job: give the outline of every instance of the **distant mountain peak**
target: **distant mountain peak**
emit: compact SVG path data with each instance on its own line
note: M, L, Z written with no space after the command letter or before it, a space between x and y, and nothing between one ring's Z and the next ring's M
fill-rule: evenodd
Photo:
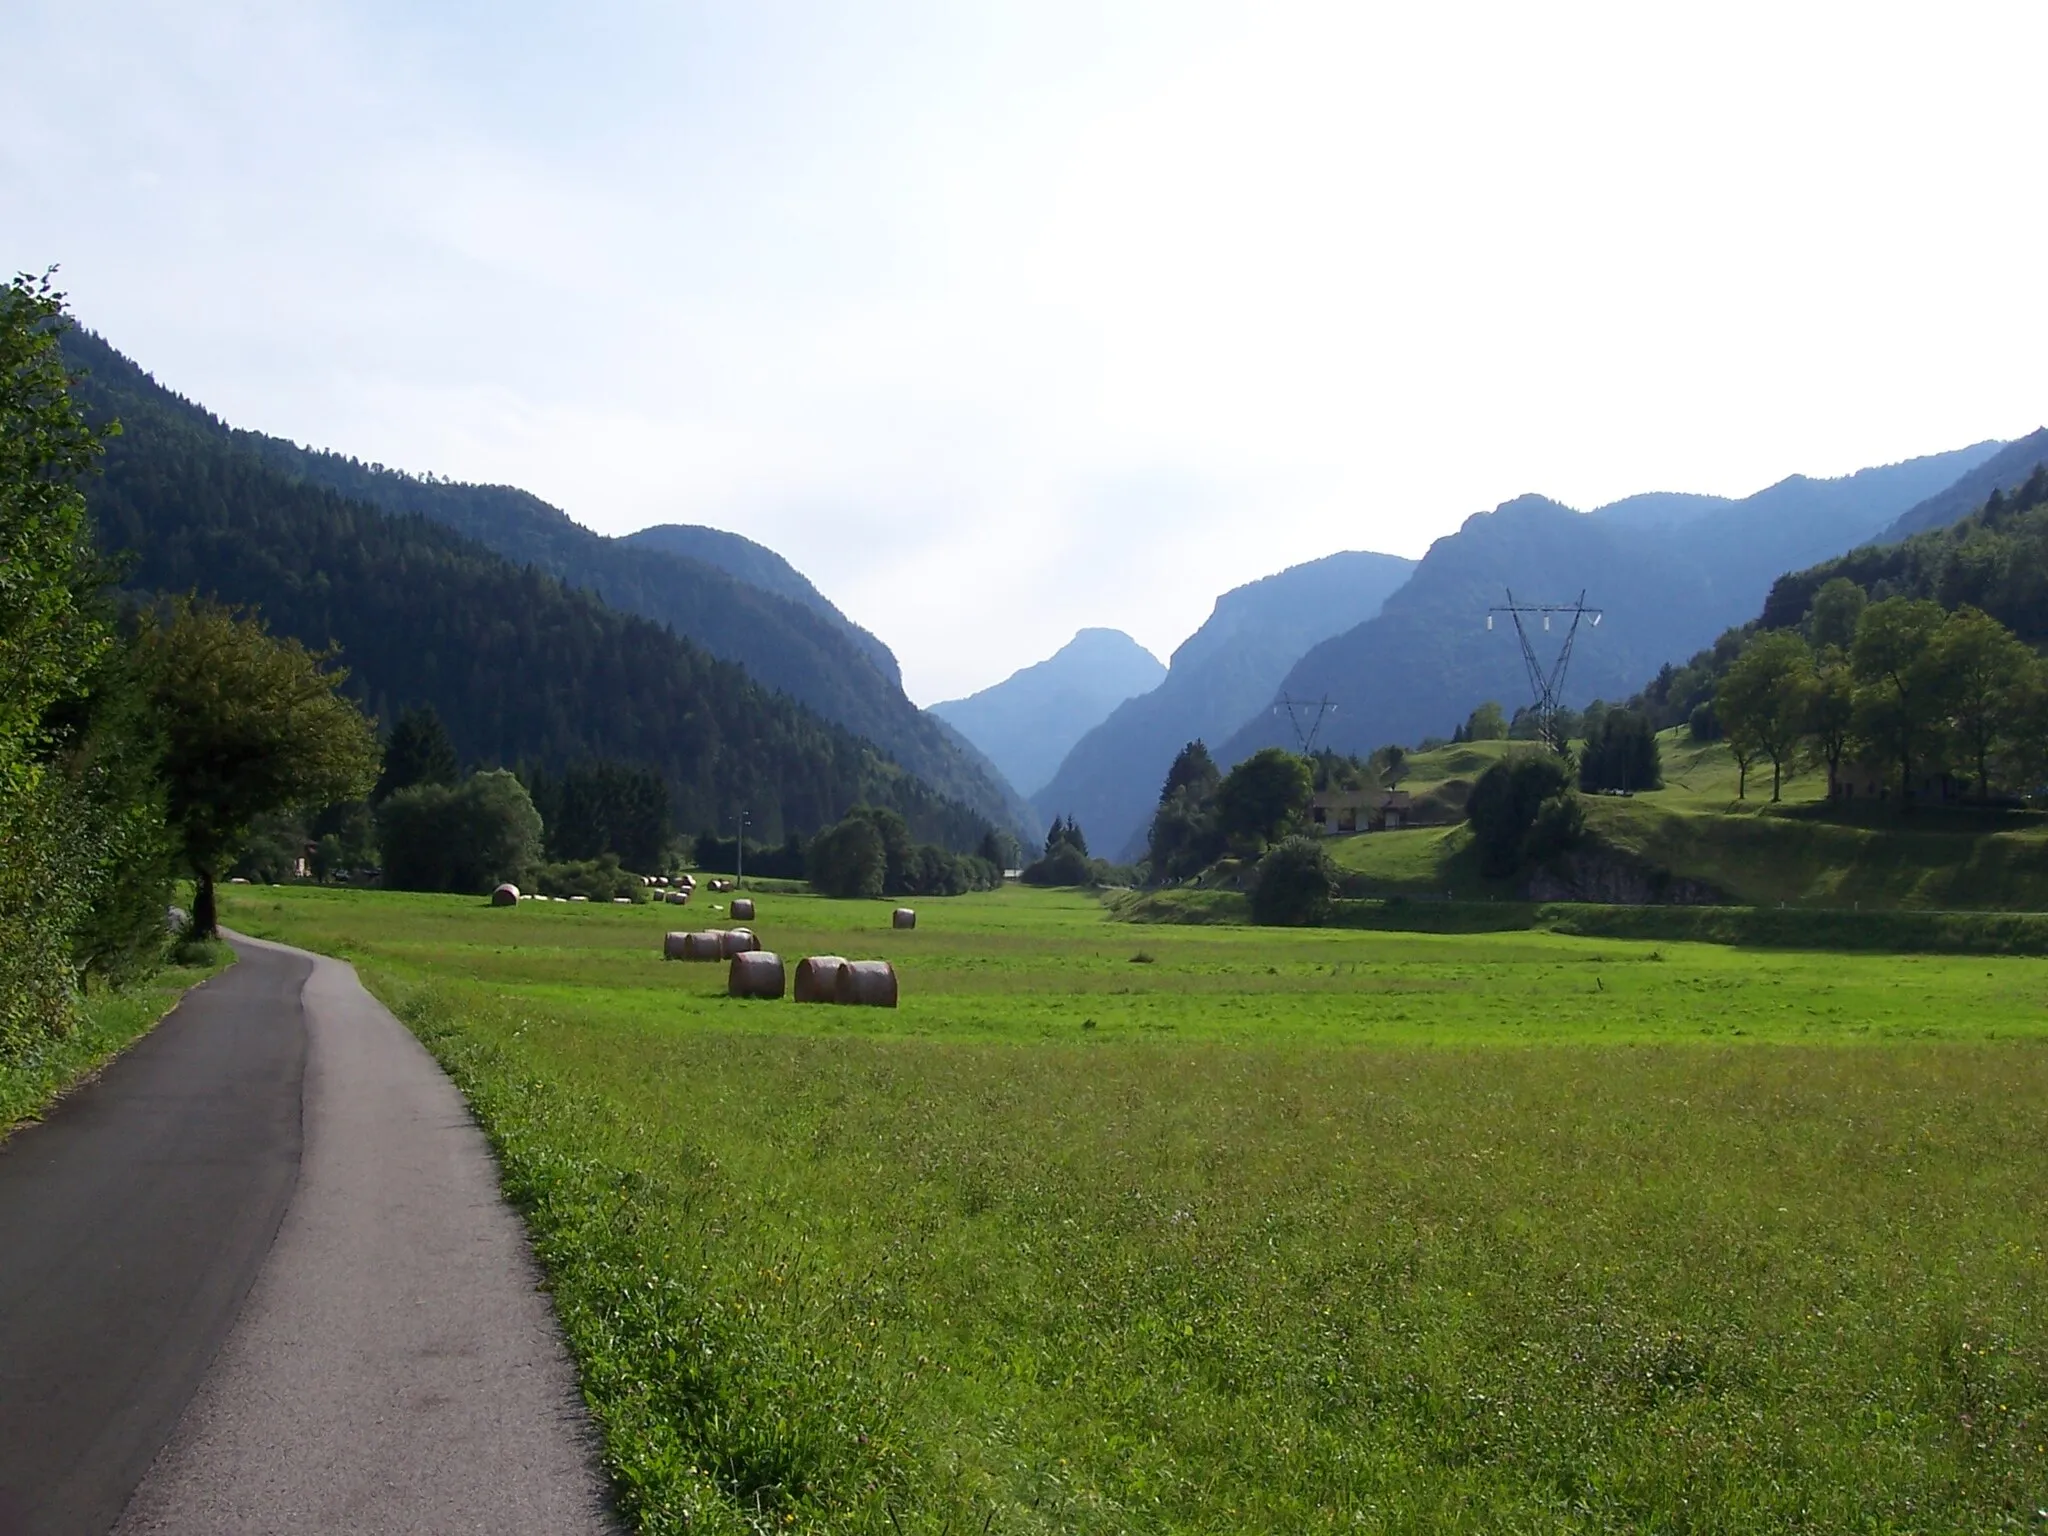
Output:
M1002 681L969 697L934 704L929 711L958 731L995 763L1012 784L1038 787L1047 781L1073 744L1125 700L1154 689L1166 675L1166 667L1125 632L1105 627L1085 627L1049 658L1018 670Z

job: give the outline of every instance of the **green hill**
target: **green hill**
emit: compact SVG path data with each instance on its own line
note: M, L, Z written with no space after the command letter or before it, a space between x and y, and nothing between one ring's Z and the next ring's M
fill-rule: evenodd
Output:
M1826 803L1824 775L1812 771L1788 777L1781 805L1736 797L1737 770L1724 745L1691 743L1680 729L1661 734L1666 788L1625 798L1586 797L1587 820L1597 846L1629 862L1710 887L1740 904L1928 910L2048 910L2048 814L1957 809L1923 811L1904 821L1887 809L1873 807L1859 815ZM1334 838L1329 849L1358 894L1507 899L1522 896L1527 881L1482 878L1469 832L1462 824ZM1411 755L1403 787L1416 792L1472 777L1506 752L1537 750L1525 742L1478 742Z

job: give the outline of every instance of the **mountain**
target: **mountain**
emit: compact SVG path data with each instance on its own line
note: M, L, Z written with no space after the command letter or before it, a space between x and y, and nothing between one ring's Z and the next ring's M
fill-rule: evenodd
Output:
M814 832L860 802L895 806L925 838L971 849L988 824L976 811L941 796L873 746L660 625L610 608L594 596L420 516L395 514L278 468L274 455L157 383L98 339L75 330L65 338L69 361L84 372L74 392L90 419L122 421L86 494L103 549L128 559L127 584L143 593L192 591L260 610L275 632L341 651L352 693L386 721L404 706L432 705L468 763L562 767L599 758L646 764L664 774L679 829L723 829L745 807L759 836Z
M1321 738L1339 751L1359 752L1448 733L1479 703L1495 698L1510 710L1531 699L1531 688L1511 624L1486 628L1486 611L1511 587L1521 602L1570 602L1581 592L1606 613L1601 626L1581 628L1567 678L1565 701L1578 708L1595 697L1626 698L1664 662L1690 656L1726 628L1752 617L1777 575L1863 544L1902 512L1988 460L2001 445L1983 444L1826 481L1795 475L1747 498L1698 509L1677 523L1598 511L1586 515L1539 496L1526 496L1474 517L1431 547L1408 584L1375 617L1310 649L1286 676L1280 691L1304 698L1331 697L1338 705ZM1226 765L1265 745L1292 744L1288 723L1264 711L1250 717L1216 755ZM1538 628L1532 636L1541 665L1549 668L1564 637Z
M1217 742L1270 700L1287 669L1308 647L1373 615L1416 567L1407 559L1375 553L1345 552L1297 566L1233 590L1218 598L1208 621L1175 651L1165 681L1151 692L1126 701L1076 743L1049 783L1032 797L1042 815L1074 815L1098 851L1128 857L1140 851L1157 796L1175 754L1190 739Z
M2035 467L2048 460L2048 426L2008 444L1950 486L1909 509L1887 528L1878 543L1893 543L1927 531L1948 526L1981 507L1994 489L2009 491L2024 483Z
M626 535L617 541L625 545L656 550L713 566L745 584L801 604L832 624L868 655L877 668L894 686L901 687L900 663L886 644L843 614L802 573L772 549L734 533L701 525L661 524Z
M609 606L667 626L715 656L742 664L753 677L874 743L935 789L1028 836L1037 830L1036 813L980 754L965 750L905 696L894 656L872 636L854 626L779 557L757 544L712 530L668 528L614 540L597 534L529 492L511 487L467 484L405 473L253 432L235 432L236 442L280 475L392 512L411 513L448 527L520 565L531 565L594 594ZM758 573L773 585L758 585L735 570Z
M1083 629L1051 657L969 697L931 705L930 712L945 720L987 755L1013 785L1035 788L1046 784L1076 741L1123 701L1159 686L1168 669L1129 636L1114 629Z
M1686 493L1654 492L1634 495L1596 509L1594 515L1619 525L1645 529L1656 528L1675 529L1733 505L1732 498Z

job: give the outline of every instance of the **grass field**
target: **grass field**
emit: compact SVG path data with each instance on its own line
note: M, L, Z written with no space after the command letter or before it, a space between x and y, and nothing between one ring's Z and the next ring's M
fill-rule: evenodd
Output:
M2048 962L1947 956L1827 955L1557 937L1163 928L1108 922L1088 897L1018 890L924 905L916 932L889 932L885 905L764 896L757 928L787 958L819 950L896 959L906 1002L895 1014L725 1000L722 967L661 963L657 939L676 909L522 906L358 892L235 890L224 895L235 926L346 955L455 1072L500 1149L508 1190L529 1214L627 1513L646 1531L2035 1531L2048 1493Z
M1602 841L1652 866L1708 883L1740 903L1900 910L2048 910L2048 815L1945 809L1902 818L1886 807L1863 807L1853 814L1826 806L1824 772L1808 770L1788 776L1779 805L1769 804L1769 771L1751 772L1748 799L1737 800L1737 772L1724 744L1692 744L1681 730L1661 735L1666 787L1627 798L1588 798L1588 826ZM1429 827L1332 839L1335 860L1379 894L1452 895L1465 899L1506 898L1518 892L1520 881L1483 878L1465 827ZM1507 752L1537 750L1527 743L1481 742L1414 754L1403 785L1420 792L1455 778L1470 780Z

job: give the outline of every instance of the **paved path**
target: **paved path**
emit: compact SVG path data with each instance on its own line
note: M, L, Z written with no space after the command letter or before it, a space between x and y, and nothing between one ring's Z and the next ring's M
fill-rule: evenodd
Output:
M610 1529L574 1379L518 1221L498 1196L494 1164L457 1094L410 1033L363 992L348 966L257 941L236 940L242 962L200 991L97 1083L0 1156L0 1487L15 1490L19 1529L39 1531L204 1532L602 1532ZM42 1454L10 1444L17 1423L42 1440ZM12 1278L22 1243L35 1254L18 1286ZM39 1314L16 1319L16 1290Z

